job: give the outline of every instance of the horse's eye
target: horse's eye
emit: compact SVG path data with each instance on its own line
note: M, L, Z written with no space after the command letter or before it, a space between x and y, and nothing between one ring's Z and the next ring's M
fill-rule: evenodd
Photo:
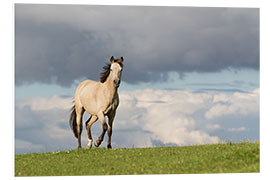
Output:
M112 71L112 69L109 70Z

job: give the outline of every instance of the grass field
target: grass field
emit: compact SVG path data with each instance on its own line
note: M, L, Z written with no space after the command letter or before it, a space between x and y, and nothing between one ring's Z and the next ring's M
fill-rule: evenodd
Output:
M235 144L233 143L175 147L136 148L125 149L125 148L116 149L94 148L90 150L83 149L77 150L57 152L39 153L15 155L15 176L59 176L66 175L120 175L124 174L128 175L135 174L176 174L199 173L233 173L256 172L260 172L260 152L260 144L257 142L254 143L245 142Z

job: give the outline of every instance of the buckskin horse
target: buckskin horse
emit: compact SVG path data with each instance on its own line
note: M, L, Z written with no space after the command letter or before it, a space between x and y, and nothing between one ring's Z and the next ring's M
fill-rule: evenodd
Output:
M88 112L91 116L86 122L86 128L88 136L88 143L86 147L89 150L92 146L93 141L91 133L91 125L99 119L102 125L102 132L98 139L97 139L94 144L97 148L100 145L107 130L108 138L107 148L112 148L111 143L112 127L117 108L119 104L118 88L120 84L121 80L121 76L123 68L123 57L116 59L112 56L110 59L110 63L105 64L103 68L104 71L100 74L100 81L86 80L80 83L77 88L74 97L74 104L72 108L69 121L70 126L73 131L74 135L78 141L78 148L82 148L81 147L82 119L84 111ZM108 118L108 125L107 125L105 117L106 115Z

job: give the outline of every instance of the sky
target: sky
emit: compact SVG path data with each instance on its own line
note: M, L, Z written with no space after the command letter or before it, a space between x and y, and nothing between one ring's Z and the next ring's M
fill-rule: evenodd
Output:
M259 105L260 85L259 8L222 8L188 7L106 6L80 5L51 5L15 4L15 11L15 153L41 152L74 149L77 143L68 124L69 114L73 95L77 86L82 80L88 79L97 80L104 64L109 61L111 56L124 57L124 67L121 84L119 90L120 102L113 128L112 144L113 148L124 147L147 147L179 145L207 144L228 141L259 140L260 109ZM94 140L101 134L101 126L98 121L92 126ZM84 128L82 136L83 145L87 143L86 132ZM90 117L86 112L84 119ZM105 147L106 141L101 146Z

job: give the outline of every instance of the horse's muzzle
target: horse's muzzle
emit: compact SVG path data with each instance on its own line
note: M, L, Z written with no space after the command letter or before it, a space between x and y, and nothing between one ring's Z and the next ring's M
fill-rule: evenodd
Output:
M119 80L114 80L113 83L114 81L114 85L117 89L120 85L120 82L122 81Z

